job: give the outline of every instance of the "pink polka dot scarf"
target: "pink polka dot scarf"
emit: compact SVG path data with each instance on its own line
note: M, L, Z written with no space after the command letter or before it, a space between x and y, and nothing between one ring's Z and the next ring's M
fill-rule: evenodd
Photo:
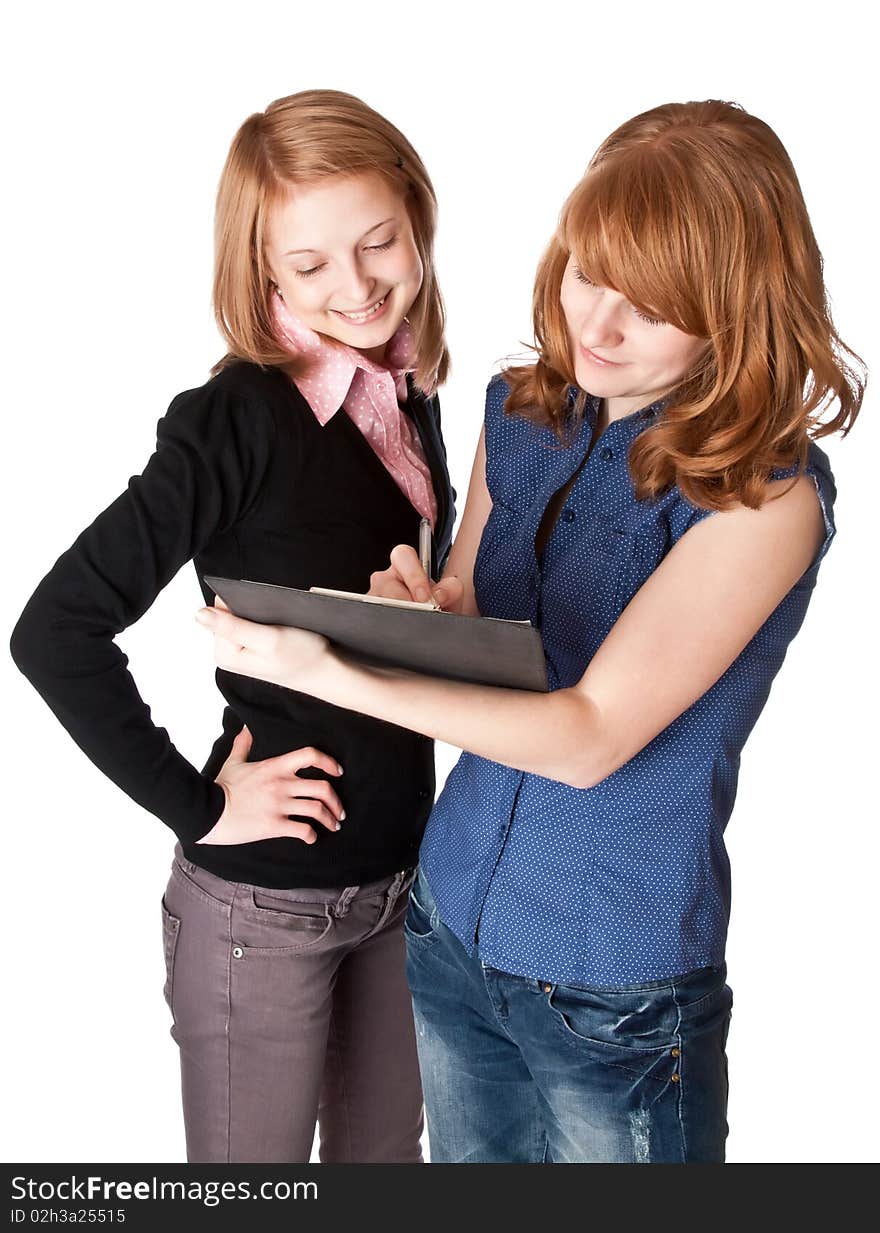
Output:
M323 427L342 407L361 432L398 486L418 511L436 525L437 508L429 468L414 426L397 404L407 399L406 374L414 369L413 340L409 324L404 320L386 347L387 366L373 362L356 349L335 340L331 342L293 316L277 291L272 295L272 310L276 335L284 348L298 356L308 355L311 361L305 374L296 378L296 384Z

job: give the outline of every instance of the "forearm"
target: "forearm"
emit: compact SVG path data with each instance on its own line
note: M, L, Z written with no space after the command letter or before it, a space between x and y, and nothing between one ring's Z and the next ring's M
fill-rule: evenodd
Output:
M120 621L114 597L107 597L95 571L83 574L75 553L65 554L32 596L13 632L10 649L16 663L87 757L131 798L164 821L183 842L193 841L212 827L223 808L222 789L200 773L175 748L165 730L155 724L127 667L127 659L112 637Z
M228 410L213 397L194 391L175 400L172 411L159 424L157 449L141 475L131 479L125 492L94 520L55 564L32 595L12 635L12 657L87 756L129 796L164 821L185 842L194 841L213 827L224 806L222 789L196 769L175 749L166 730L155 724L114 638L143 615L178 569L235 520L240 509L250 501L271 440L256 412L245 406Z
M418 732L505 765L583 788L597 781L597 768L601 762L601 724L597 709L586 697L571 689L542 694L439 679L394 668L369 666L336 651L329 651L291 686L338 705Z

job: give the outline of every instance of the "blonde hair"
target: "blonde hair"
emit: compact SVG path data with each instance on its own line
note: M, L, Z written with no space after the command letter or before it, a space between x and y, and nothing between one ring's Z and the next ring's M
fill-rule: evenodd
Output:
M809 438L849 430L858 413L864 392L864 365L836 334L826 299L821 259L794 168L777 135L763 122L732 103L707 101L662 105L623 124L601 146L562 209L558 228L538 268L533 300L536 363L504 372L511 389L505 408L548 424L564 437L567 387L576 383L568 333L560 302L562 279L570 253L589 280L619 291L637 308L711 344L669 396L662 416L636 439L628 460L638 499L652 499L676 483L686 499L705 508L724 509L738 501L758 508L773 468L805 463ZM836 401L838 413L823 423L823 410Z
M422 286L408 314L417 354L416 384L429 394L445 380L450 362L445 340L445 312L433 262L433 246L436 223L436 196L423 162L400 130L355 96L334 90L308 90L274 101L262 112L249 116L235 135L221 176L216 202L213 300L217 324L228 345L228 353L215 367L215 372L237 358L263 365L290 365L292 355L282 348L274 334L270 304L273 282L263 249L269 213L293 185L314 183L332 175L376 172L404 200L424 271Z

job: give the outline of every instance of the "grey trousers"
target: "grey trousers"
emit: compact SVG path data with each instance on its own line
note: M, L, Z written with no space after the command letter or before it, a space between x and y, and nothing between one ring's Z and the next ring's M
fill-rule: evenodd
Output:
M406 983L402 928L412 870L358 888L267 890L218 878L185 859L178 845L162 907L166 971L165 993L173 1018L172 1035L179 1046L188 1161L192 1162L307 1163L318 1121L322 1163L421 1162L422 1099L409 992Z

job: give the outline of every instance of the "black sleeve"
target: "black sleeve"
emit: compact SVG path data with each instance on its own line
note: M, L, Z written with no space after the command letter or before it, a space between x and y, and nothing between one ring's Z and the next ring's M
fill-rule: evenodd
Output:
M436 562L436 577L442 576L451 548L456 516L457 492L450 479L449 489L450 499L449 526L449 541L442 555L442 559ZM442 432L440 401L438 394L434 393L429 401L433 418L435 422L438 438L448 473L448 455Z
M157 448L142 474L131 479L126 491L85 530L39 584L12 633L12 657L87 756L135 801L158 816L186 843L208 834L224 808L223 790L176 751L166 731L155 725L113 637L141 617L174 574L215 536L230 528L257 499L272 449L273 421L270 409L257 398L244 397L240 389L216 379L204 387L178 395L157 428Z
M441 412L439 396L435 393L431 399L431 406L444 458L448 463L448 456L446 447L442 432ZM457 492L454 486L450 485L451 501L454 519L455 504L457 499Z

